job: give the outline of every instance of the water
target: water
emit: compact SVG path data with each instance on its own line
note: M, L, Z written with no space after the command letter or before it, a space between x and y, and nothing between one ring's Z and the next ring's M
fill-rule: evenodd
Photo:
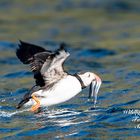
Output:
M139 63L140 57L140 20L139 1L108 1L93 1L75 0L48 1L42 0L37 2L31 1L33 0L20 2L15 0L10 1L0 0L0 56L0 79L1 77L0 86L0 139L4 140L27 139L41 140L48 139L92 139L96 140L109 139L113 140L130 139L140 139L140 111L139 107L140 101L139 87L140 83L140 67ZM34 81L28 67L21 64L14 54L18 43L18 39L28 41L42 45L50 49L56 49L61 42L68 44L68 50L71 54L71 55L65 64L65 69L71 73L74 73L78 71L92 71L100 75L103 82L99 92L96 106L95 108L93 102L88 100L88 88L82 91L78 96L67 102L53 107L45 108L39 114L33 114L26 109L16 110L15 107L27 90L33 85Z

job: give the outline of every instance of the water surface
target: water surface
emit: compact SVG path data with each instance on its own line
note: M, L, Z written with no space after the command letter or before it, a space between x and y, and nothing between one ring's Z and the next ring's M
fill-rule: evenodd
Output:
M54 0L53 2L43 0L36 2L32 0L28 1L20 2L16 0L11 1L1 0L0 5L0 69L0 79L1 77L0 86L0 139L6 140L25 139L43 140L46 139L93 139L98 140L107 139L116 140L125 139L130 140L135 139L139 139L140 135L140 111L139 107L140 101L139 87L140 83L140 67L139 63L140 57L140 18L139 1L135 0L133 2L128 0L117 1L94 1L90 0L86 1L82 0L80 1L76 0L68 1L63 0L59 1ZM88 88L84 90L77 96L68 102L55 106L43 109L43 111L37 114L30 113L28 110L16 110L15 107L25 93L34 83L33 79L28 66L22 65L16 57L15 53L18 43L18 39L20 39L41 45L49 49L56 49L62 41L68 44L67 50L72 54L65 63L65 69L71 73L74 73L80 71L92 71L100 75L103 81L101 88L98 95L98 101L95 109L92 102L88 100Z

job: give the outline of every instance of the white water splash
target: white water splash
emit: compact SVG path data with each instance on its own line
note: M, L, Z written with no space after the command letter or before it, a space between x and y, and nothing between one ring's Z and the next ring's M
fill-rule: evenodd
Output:
M18 110L14 112L9 112L0 110L0 117L10 117L14 115L22 113L26 111L29 111L29 109L26 109L22 110L18 111L20 110Z

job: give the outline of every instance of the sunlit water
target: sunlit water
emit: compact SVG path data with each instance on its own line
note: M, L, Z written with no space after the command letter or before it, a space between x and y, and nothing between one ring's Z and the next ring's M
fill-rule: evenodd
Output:
M122 3L117 3L117 8L115 9L115 3L109 4L109 10L104 2L94 2L90 1L86 3L83 1L74 3L69 1L62 4L55 2L51 5L47 6L46 2L42 1L42 4L34 3L29 4L25 2L22 6L20 3L13 3L12 7L8 2L1 1L1 8L3 4L2 14L0 14L2 18L0 22L2 28L0 46L0 79L1 77L0 86L0 138L5 140L26 139L42 140L47 139L85 139L106 140L110 139L114 140L127 139L139 139L140 135L140 96L139 92L140 78L140 68L139 64L140 60L140 44L139 40L140 36L139 28L140 22L138 9ZM15 107L22 97L34 83L29 67L23 65L16 57L15 52L18 42L19 35L22 40L30 40L47 48L53 50L57 48L62 41L68 44L67 49L71 54L65 64L65 69L72 74L79 71L92 71L100 75L103 82L99 91L97 103L95 108L93 101L88 100L88 88L83 90L80 94L69 101L62 104L43 109L40 113L33 114L26 109L17 110ZM12 16L8 17L5 10L8 6ZM72 8L77 11L72 12L71 9ZM25 18L23 13L28 14ZM98 9L92 10L93 7ZM32 32L29 31L31 27ZM6 40L13 40L11 41L4 41ZM23 19L19 16L22 15ZM49 11L51 15L47 13ZM58 12L60 9L61 13ZM47 16L47 21L45 16Z

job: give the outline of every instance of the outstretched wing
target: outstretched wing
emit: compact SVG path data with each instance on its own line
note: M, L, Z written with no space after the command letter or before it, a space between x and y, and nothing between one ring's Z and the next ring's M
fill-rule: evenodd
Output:
M65 76L68 74L64 71L63 66L63 64L66 59L70 54L67 52L66 51L64 48L64 44L61 44L60 49L57 50L57 52L55 52L55 54L50 64L49 63L49 67L48 68L48 63L46 60L41 69L41 74L43 75L45 82L45 86L48 87L52 86L60 80Z
M43 48L39 46L27 43L20 41L19 47L16 52L17 57L19 58L21 62L25 64L29 64L31 67L31 69L34 74L34 78L36 79L36 85L32 87L30 91L24 95L24 97L20 103L18 104L17 108L21 108L26 102L28 102L31 97L31 94L35 91L37 90L38 86L43 87L45 87L44 86L48 88L51 87L57 82L64 77L64 76L68 74L64 72L63 68L63 64L65 60L69 55L69 53L64 50L64 45L66 44L61 44L59 49L58 50L54 52L46 50Z
M42 87L42 86L46 85L45 84L44 80L40 72L41 69L44 63L46 63L46 65L49 65L52 60L54 56L54 52L47 50L46 50L43 48L39 46L28 43L21 41L20 42L19 47L16 52L17 57L18 57L23 64L29 64L33 73L34 73L34 77L36 80L36 84Z
M28 43L21 41L20 42L19 47L16 52L17 57L18 57L23 64L29 64L31 68L31 70L34 74L34 78L36 79L36 85L43 87L43 86L48 87L52 86L53 84L57 82L61 79L66 75L68 75L64 72L63 65L63 64L66 59L69 55L69 53L65 51L64 46L66 45L63 43L61 44L59 49L53 52L45 49L39 46Z

